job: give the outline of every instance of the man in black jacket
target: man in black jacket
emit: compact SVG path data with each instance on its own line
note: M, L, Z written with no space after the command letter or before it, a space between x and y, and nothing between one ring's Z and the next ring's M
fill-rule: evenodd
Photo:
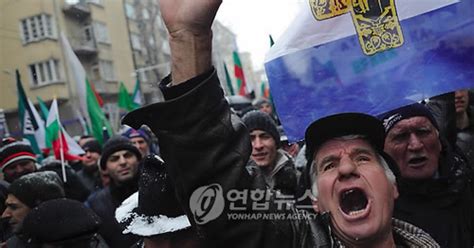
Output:
M463 158L457 154L443 138L440 134L439 125L430 111L422 104L416 103L411 105L405 106L386 113L382 117L387 135L385 141L385 150L398 164L401 174L398 184L400 196L396 202L394 216L414 224L426 231L443 247L473 247L473 202L471 185L472 177L471 169Z
M297 181L297 172L292 159L289 155L280 148L280 135L276 125L272 118L266 113L256 110L246 113L241 119L249 131L251 140L252 148L251 159L249 162L248 168L262 174L266 184L272 189L277 190L284 194L292 196L296 195Z
M407 223L391 219L393 202L397 194L393 175L389 180L390 170L382 155L384 132L381 122L373 117L362 114L344 114L317 120L306 132L309 162L314 161L314 190L319 192L312 207L320 214L315 216L296 209L289 204L277 204L278 194L270 195L270 201L257 202L254 192L264 191L265 186L261 179L252 176L245 168L252 152L249 133L238 117L232 114L226 101L211 62L212 33L211 26L221 0L161 0L160 5L161 13L169 32L172 55L172 78L166 78L160 86L167 101L147 106L125 116L123 123L138 129L142 124L148 125L158 137L162 156L167 163L167 169L175 184L177 197L196 231L205 239L206 247L337 247L345 246L358 247L393 247L397 245L412 247L438 247L436 243L421 230ZM243 218L231 218L233 211L239 211L230 197L243 194ZM259 215L284 214L282 219L259 219ZM255 208L258 203L264 203L265 208L259 213ZM245 197L246 192L252 192L249 197ZM342 136L343 140L336 139Z
M138 190L138 179L139 163L141 159L141 152L133 145L129 139L121 136L116 136L111 138L104 144L102 156L100 160L100 167L107 172L111 179L110 185L92 194L88 199L85 204L93 210L102 219L103 223L98 232L104 239L110 247L131 247L139 238L130 234L122 234L123 229L115 219L114 214L116 209L124 200Z

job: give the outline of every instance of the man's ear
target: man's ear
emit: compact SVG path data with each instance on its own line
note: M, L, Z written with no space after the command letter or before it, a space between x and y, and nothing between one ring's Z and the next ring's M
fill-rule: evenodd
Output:
M395 181L392 185L393 189L393 192L394 200L398 198L399 196L398 188L396 183Z
M319 203L318 202L318 198L314 198L313 200L312 198L312 204L313 208L316 213L320 213Z

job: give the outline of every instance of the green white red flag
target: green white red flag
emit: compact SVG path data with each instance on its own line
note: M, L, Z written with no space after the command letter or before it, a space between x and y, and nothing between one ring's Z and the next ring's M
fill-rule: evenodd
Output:
M242 66L241 61L237 52L235 51L233 52L234 68L234 74L237 80L237 82L239 90L239 95L244 96L248 95L247 94L247 87L245 78Z
M72 139L61 124L59 117L58 104L55 98L52 103L49 111L47 120L46 125L46 146L53 151L56 158L59 159L64 158L64 160L72 161L75 160L81 160L81 157L79 155L84 153L83 149Z

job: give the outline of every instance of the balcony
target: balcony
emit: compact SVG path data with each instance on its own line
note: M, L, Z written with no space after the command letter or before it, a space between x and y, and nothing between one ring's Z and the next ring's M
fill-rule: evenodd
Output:
M71 41L71 45L75 53L79 56L86 56L97 55L98 51L96 42L94 37L93 32L92 26L86 26L78 35L73 37Z
M72 41L72 47L74 51L78 56L83 55L83 56L96 55L98 52L96 44L94 40L90 40L88 41L84 39L77 39Z
M88 5L85 0L67 0L63 8L63 12L67 15L71 17L76 18L80 20L84 20L86 18L90 16L91 12Z

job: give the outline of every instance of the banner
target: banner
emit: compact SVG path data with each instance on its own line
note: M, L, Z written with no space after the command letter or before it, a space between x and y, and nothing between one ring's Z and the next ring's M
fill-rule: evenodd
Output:
M474 88L474 0L432 0L336 1L308 0L309 3L299 16L267 54L265 66L277 111L286 133L291 141L301 140L308 125L319 118L342 112L360 112L377 115L392 109L444 93L464 88Z

